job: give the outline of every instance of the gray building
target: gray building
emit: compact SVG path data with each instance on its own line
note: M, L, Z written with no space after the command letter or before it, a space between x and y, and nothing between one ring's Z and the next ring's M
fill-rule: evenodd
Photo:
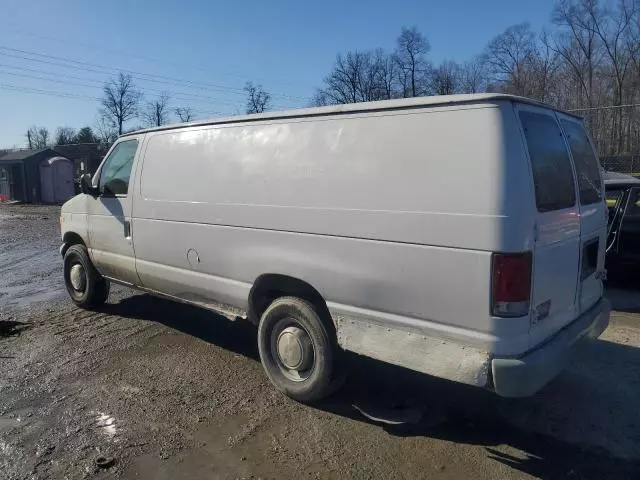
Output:
M7 200L16 200L31 203L62 203L75 194L73 162L52 149L45 149L41 150L22 150L6 152L0 155L0 198Z

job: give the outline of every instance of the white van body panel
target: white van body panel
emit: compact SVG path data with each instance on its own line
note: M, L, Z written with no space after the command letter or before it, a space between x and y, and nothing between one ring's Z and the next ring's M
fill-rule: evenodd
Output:
M202 127L148 133L139 200L136 204L136 218L156 218L155 211L161 211L165 220L232 226L245 226L272 230L473 249L489 250L497 245L506 250L524 250L531 241L530 232L524 233L521 205L505 202L505 172L499 166L506 154L502 143L501 112L497 106L480 105L341 116L324 119L302 119ZM512 174L508 188L521 191L530 187L521 171L518 176ZM508 223L510 235L502 236L503 221ZM460 235L461 231L474 232L474 236ZM196 181L196 175L207 181Z
M484 350L513 353L527 345L528 319L493 319L488 315L490 296L488 278L491 266L491 251L522 251L532 247L531 205L520 206L513 200L529 187L527 173L513 175L513 198L508 202L500 165L506 153L501 136L503 114L499 105L480 105L349 116L329 119L201 127L148 134L134 221L138 273L144 286L176 296L205 302L210 292L225 292L222 298L210 299L245 307L249 288L261 273L278 273L309 281L328 302L372 311L372 317L385 311L422 321L419 329L479 346ZM520 330L522 345L496 340L497 329L501 340L512 330ZM201 260L195 267L189 263L187 253L192 248ZM245 288L229 286L228 280L244 282ZM209 180L195 183L194 172ZM180 158L180 169L166 168ZM461 165L460 159L471 155L474 159ZM464 296L450 295L453 291L465 291ZM457 140L462 131L466 141ZM438 179L429 180L435 171Z
M502 95L473 95L391 101L240 118L140 132L123 218L130 221L130 243L135 259L135 273L125 278L98 258L119 255L91 235L88 246L102 274L142 289L214 309L222 306L247 311L252 287L263 274L286 275L310 284L324 299L335 323L338 342L344 349L440 377L479 386L491 384L491 361L497 357L516 358L532 348L532 312L514 319L492 316L492 258L495 253L539 252L541 243L549 246L544 258L534 260L532 309L537 299L564 295L540 339L575 318L580 236L579 212L549 216L542 224L535 204L530 165L514 102L524 100ZM73 201L63 207L63 216L87 207Z

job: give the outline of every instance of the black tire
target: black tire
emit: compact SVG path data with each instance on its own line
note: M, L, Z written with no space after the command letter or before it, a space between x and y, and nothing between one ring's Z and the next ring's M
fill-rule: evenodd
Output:
M86 248L82 245L72 245L66 252L64 258L64 277L65 285L70 297L75 304L84 308L91 308L99 306L105 303L108 297L110 285L108 280L101 276L92 263L90 259ZM84 278L84 285L80 288L75 288L71 280L71 274L72 268L77 265L82 267L80 276Z
M311 303L297 297L283 297L275 300L266 310L261 317L258 328L258 344L261 361L267 375L272 383L284 394L300 402L309 403L321 400L335 391L338 384L335 381L335 361L338 348L329 333L327 323L331 319L323 319ZM281 359L278 352L279 338L289 327L301 329L308 335L313 352L311 366L303 372L289 370ZM291 379L297 374L301 378Z

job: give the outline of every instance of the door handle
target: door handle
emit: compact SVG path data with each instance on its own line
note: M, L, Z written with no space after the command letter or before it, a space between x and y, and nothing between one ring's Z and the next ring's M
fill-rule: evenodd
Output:
M131 236L131 232L130 221L126 220L125 219L123 224L124 228L124 234L125 238L130 238Z

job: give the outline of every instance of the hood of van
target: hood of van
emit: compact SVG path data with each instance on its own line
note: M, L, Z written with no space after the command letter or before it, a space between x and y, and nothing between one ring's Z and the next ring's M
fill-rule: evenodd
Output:
M61 214L74 213L86 213L86 194L80 194L73 197L62 205L61 210Z

